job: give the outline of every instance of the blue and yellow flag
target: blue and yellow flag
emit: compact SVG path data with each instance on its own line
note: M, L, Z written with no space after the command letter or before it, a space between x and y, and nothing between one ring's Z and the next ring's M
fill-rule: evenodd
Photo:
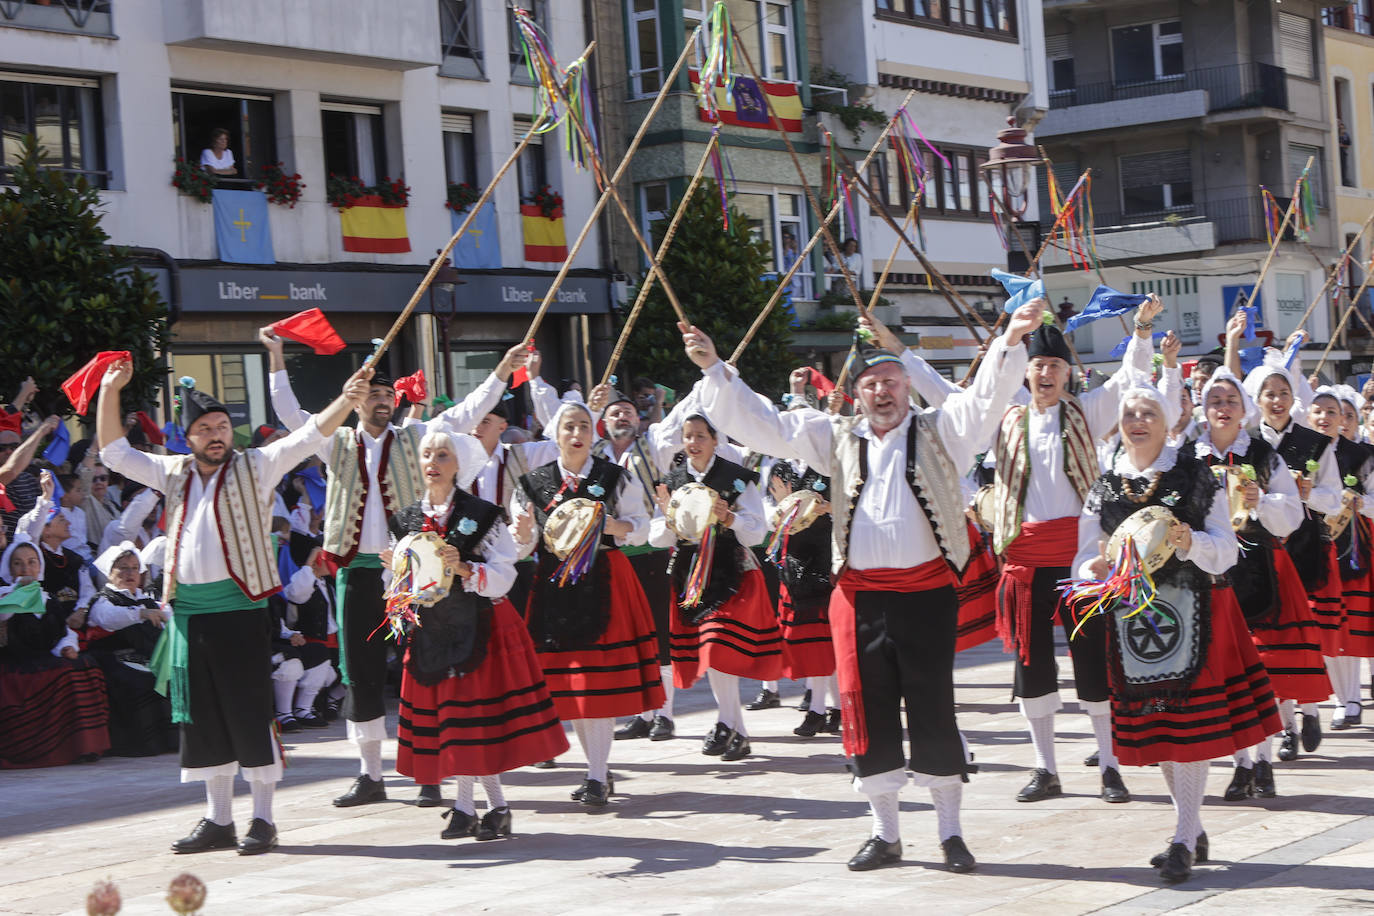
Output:
M274 264L275 260L270 229L266 195L260 191L215 189L213 193L214 222L220 260L227 263L258 264Z
M488 201L476 215L468 229L459 240L453 251L454 267L460 270L500 269L502 265L499 233L494 202ZM453 232L457 231L467 217L467 213L451 212Z

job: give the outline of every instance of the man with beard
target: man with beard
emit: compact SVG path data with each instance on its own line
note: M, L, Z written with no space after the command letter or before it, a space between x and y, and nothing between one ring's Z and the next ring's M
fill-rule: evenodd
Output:
M339 398L287 438L260 449L233 450L234 429L226 406L195 388L193 379L182 379L181 418L191 455L161 456L136 451L126 438L120 414L120 393L132 376L132 364L126 358L109 367L101 381L97 433L105 466L167 495L168 538L163 595L174 611L151 661L161 693L170 685L174 721L181 725L182 781L205 780L208 812L189 835L173 843L175 853L190 853L237 846L242 856L266 852L277 845L271 800L283 766L272 728L273 702L268 598L282 589L270 540L268 507L281 477L318 447L366 396L371 370L360 370L349 377ZM240 767L253 792L253 820L243 840L237 839L232 816L233 777Z
M955 872L971 871L976 863L960 835L960 806L968 762L955 718L953 676L958 609L953 571L962 571L972 556L959 478L990 438L996 420L1019 384L1027 359L1023 338L1040 323L1045 301L1039 298L1015 311L1003 336L993 341L973 383L937 409L913 410L910 403L909 350L882 324L874 327L881 349L857 337L849 371L861 413L847 418L808 408L777 414L769 400L751 391L717 355L712 341L697 328L679 324L689 358L703 370L702 402L719 427L756 451L802 461L832 481L832 572L839 576L829 606L841 694L843 742L857 790L871 800L873 833L847 865L852 871L870 870L901 861L897 799L911 769L917 784L930 788L946 867ZM900 714L905 704L910 755L904 754Z
M491 375L461 402L427 422L412 421L399 428L391 423L396 404L393 380L374 374L366 400L357 406L358 427L338 429L317 451L328 472L322 549L337 570L336 589L341 671L347 690L344 708L348 737L359 747L360 773L346 793L334 799L334 806L349 807L387 799L382 776L381 746L386 737L384 689L386 684L388 646L379 629L385 618L381 553L392 545L387 523L394 513L419 501L425 489L419 459L419 443L427 432L469 433L498 401L512 372L525 363L527 352L523 342L511 348ZM272 403L280 421L294 431L305 424L311 416L299 407L285 369L281 339L269 328L260 328L259 339L270 354ZM418 803L426 808L442 804L439 786L421 786Z

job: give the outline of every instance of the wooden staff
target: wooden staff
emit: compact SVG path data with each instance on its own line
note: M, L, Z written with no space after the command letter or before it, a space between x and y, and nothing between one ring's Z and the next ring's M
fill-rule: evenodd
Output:
M1278 247L1299 203L1301 185L1303 180L1307 176L1316 156L1310 156L1307 161L1301 174L1295 182L1293 195L1280 226L1273 239L1256 281L1246 302L1247 306L1254 300L1255 295L1259 290L1277 251Z
M821 225L812 236L792 266L786 271L773 295L761 310L728 361L730 365L735 365L744 350L752 340L774 306L784 293L795 274L819 240L823 231L838 212L843 202L837 199L822 220ZM878 139L859 167L865 170L896 123L901 111L915 94L915 90L910 90L895 114L888 122Z
M1334 267L1330 270L1326 282L1309 304L1302 317L1296 326L1302 328L1315 309L1338 278L1343 264L1349 261L1352 250L1359 243L1360 239L1374 222L1374 211L1369 216L1357 234L1347 246ZM1309 244L1308 251L1316 257ZM1319 264L1325 267L1324 262L1317 258Z
M1366 277L1357 291L1351 299L1351 303L1347 308L1336 328L1333 332L1323 353L1317 365L1311 374L1319 373L1334 346L1337 339L1344 328L1352 312L1356 311L1358 301L1374 276L1374 272L1366 271Z
M681 219L703 176L704 170L719 139L719 129L713 131L697 168L665 232L657 253L657 259L661 262L674 238ZM608 383L622 355L630 333L659 272L651 269L642 282L635 301L622 329L600 382L603 386Z
M579 134L588 150L594 172L604 184L601 195L545 294L525 336L525 340L532 340L548 309L570 270L577 254L608 201L613 197L650 264L650 275L660 273L660 266L631 215L621 199L616 186L637 151L638 147L694 45L695 31L692 39L684 43L683 51L666 77L662 87L630 143L623 158L614 174L607 181L603 164L583 123L571 115L567 120ZM665 294L681 321L687 322L686 315L668 279L664 276L662 280ZM572 108L563 86L556 88L561 100L568 109Z
M467 216L435 258L411 298L375 351L364 360L363 368L374 368L381 357L393 342L458 242L492 194L496 186L529 144L546 117L542 112L484 189L478 199L470 208ZM586 58L596 46L596 40L587 45L580 58Z

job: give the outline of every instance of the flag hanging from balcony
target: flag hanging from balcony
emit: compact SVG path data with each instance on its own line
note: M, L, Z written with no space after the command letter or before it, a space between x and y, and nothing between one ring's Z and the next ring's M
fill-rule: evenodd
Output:
M502 265L499 234L494 203L487 202L477 214L453 250L453 262L456 269L500 269ZM451 212L452 231L456 232L466 218L466 213Z
M384 204L379 195L369 195L358 196L356 205L340 210L343 250L351 252L378 253L405 253L411 251L405 216L405 206L400 204Z
M213 217L220 261L228 263L257 264L275 264L266 197L262 191L214 189L213 194Z
M752 128L771 129L767 103L771 102L772 108L782 129L789 132L802 132L802 107L796 84L786 82L756 81L750 78L736 75L728 88L722 78L717 80L714 92L717 113L713 114L706 106L698 104L699 120ZM691 70L688 75L694 91L698 90L701 78L696 70Z
M524 260L533 262L562 263L568 255L562 207L554 209L552 217L545 217L537 204L523 204L521 208L522 226L524 245Z

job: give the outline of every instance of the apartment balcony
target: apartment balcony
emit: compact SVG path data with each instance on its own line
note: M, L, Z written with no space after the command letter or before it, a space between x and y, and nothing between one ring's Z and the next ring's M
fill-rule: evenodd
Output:
M1050 94L1050 111L1037 128L1036 137L1044 138L1179 121L1194 120L1257 109L1289 111L1287 76L1283 68L1266 64L1251 63L1199 69L1163 79L1125 83L1114 81L1088 83Z
M103 37L113 37L111 14L112 0L64 0L60 4L48 0L8 0L0 3L0 26L62 32Z
M341 15L337 0L237 0L232 4L215 0L163 0L167 44L267 55L299 58L389 70L411 70L440 64L439 7L433 0L351 0L347 15Z

